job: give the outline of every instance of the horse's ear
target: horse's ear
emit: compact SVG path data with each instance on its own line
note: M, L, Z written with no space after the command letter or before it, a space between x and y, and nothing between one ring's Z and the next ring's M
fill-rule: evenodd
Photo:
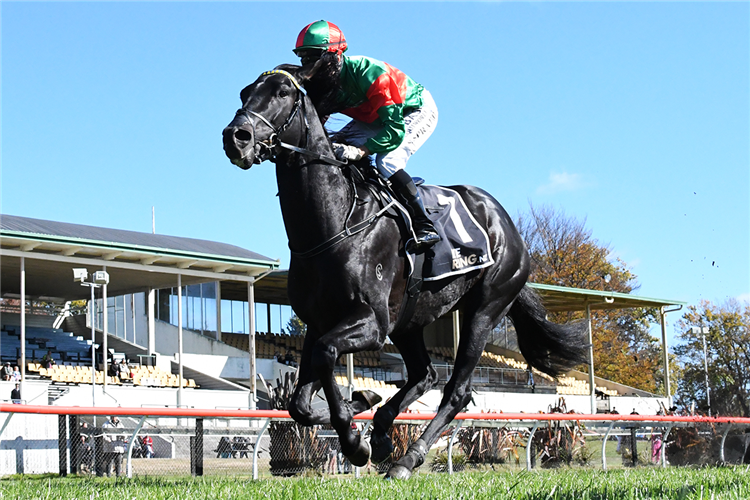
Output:
M249 96L250 89L251 85L249 85L242 89L240 93L240 98L243 106Z

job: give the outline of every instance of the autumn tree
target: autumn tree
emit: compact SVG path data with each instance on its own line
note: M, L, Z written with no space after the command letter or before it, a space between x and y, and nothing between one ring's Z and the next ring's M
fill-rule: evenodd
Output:
M290 317L288 321L286 328L282 329L284 334L293 335L300 335L305 336L307 329L307 325L295 314Z
M528 213L518 214L515 223L525 241L531 257L530 282L593 290L604 290L630 294L639 287L636 277L622 260L612 257L612 250L609 245L599 242L585 224L585 219L581 221L549 206L536 207L530 204ZM603 311L591 311L593 336L595 372L597 376L654 393L660 390L662 382L659 343L648 332L649 323L656 312L643 309L614 309ZM565 322L586 317L584 312L550 313L550 319L559 322Z
M741 303L733 298L720 305L716 305L708 301L702 301L699 306L690 306L677 325L678 330L682 332L679 336L680 342L674 349L681 363L682 373L678 383L678 400L687 406L695 402L700 409L708 407L705 382L703 338L700 328L707 327L709 331L705 335L711 406L713 414L750 417L750 303ZM692 327L699 327L695 332Z

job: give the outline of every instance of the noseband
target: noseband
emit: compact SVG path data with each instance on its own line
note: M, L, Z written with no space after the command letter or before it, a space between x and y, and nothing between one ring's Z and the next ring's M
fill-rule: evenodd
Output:
M275 162L277 155L277 146L292 151L326 162L333 165L342 166L348 164L332 158L326 157L305 148L301 148L281 141L277 137L287 129L298 113L302 108L302 118L304 123L305 135L304 143L307 148L309 137L309 125L305 111L305 100L306 92L293 75L283 70L271 70L262 73L260 76L279 74L287 76L297 90L297 98L291 112L281 126L277 128L264 116L254 111L244 107L237 111L236 116L243 116L252 124L251 115L259 119L273 131L269 138L264 141L256 142L259 150L254 159L254 164L259 164L266 160Z

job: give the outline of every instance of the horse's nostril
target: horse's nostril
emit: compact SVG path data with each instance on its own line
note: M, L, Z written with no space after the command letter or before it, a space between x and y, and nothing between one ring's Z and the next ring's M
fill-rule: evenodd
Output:
M235 133L235 139L238 141L244 142L248 142L252 140L252 135L249 131L241 129L238 129Z

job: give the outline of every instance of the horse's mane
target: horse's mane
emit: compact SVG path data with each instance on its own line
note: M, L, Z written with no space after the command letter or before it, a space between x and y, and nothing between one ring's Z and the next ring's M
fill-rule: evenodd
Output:
M321 62L316 70L313 65L301 66L290 64L277 65L274 69L283 70L298 75L302 85L314 106L319 119L322 125L326 137L331 144L331 131L324 127L329 115L340 111L344 108L335 101L341 89L340 81L338 77L340 70L340 64L334 53L326 53L320 58ZM353 163L364 176L376 167L371 156L367 156ZM351 177L350 169L344 167L343 172L346 177ZM314 73L309 78L305 73ZM355 177L355 182L359 181Z
M341 85L339 76L341 69L341 63L335 53L327 52L320 59L320 64L318 68L306 83L305 88L315 106L317 111L323 122L332 114L342 111L344 108L338 101L338 97L341 92Z

